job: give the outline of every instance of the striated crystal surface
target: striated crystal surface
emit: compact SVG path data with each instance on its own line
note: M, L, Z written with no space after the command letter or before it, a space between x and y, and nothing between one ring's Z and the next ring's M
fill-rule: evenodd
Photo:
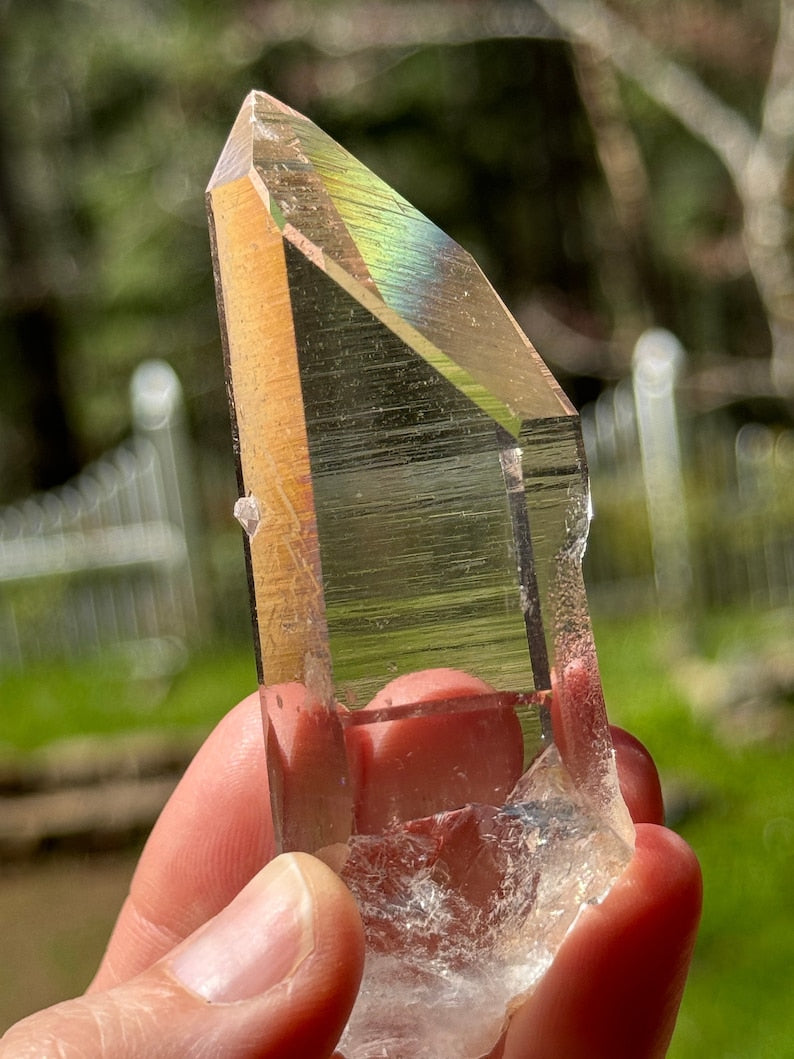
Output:
M602 898L631 855L632 829L618 790L581 573L589 516L588 484L577 415L470 255L306 118L261 92L247 98L208 186L208 206L236 448L257 651L274 819L281 848L316 852L339 870L359 900L368 936L367 968L360 998L341 1046L346 1059L419 1057L474 1059L491 1049L514 1002L532 988L583 905Z

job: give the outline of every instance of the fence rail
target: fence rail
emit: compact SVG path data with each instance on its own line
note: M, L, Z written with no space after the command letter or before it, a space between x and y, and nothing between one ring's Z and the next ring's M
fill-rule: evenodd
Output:
M177 665L198 624L190 554L190 480L187 466L180 385L170 366L154 360L140 366L131 380L133 436L61 488L29 498L19 504L0 509L0 665L21 665L32 659L112 648L129 651L148 668L170 668Z

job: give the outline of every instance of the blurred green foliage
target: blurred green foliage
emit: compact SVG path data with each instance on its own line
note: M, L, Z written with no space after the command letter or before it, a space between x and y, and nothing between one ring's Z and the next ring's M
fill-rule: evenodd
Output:
M0 672L0 698L4 704L4 711L0 752L13 753L30 750L71 737L112 735L127 731L150 729L210 729L228 707L257 688L253 652L247 645L231 648L216 648L194 657L182 672L167 675L141 674L133 657L113 654L77 663L41 663L21 671Z
M651 321L671 327L696 354L770 352L765 320L751 279L722 250L736 235L738 203L725 172L712 154L631 82L622 83L610 119L641 152L648 191L636 229L627 237L599 161L593 115L582 103L582 70L568 44L552 39L483 39L457 44L354 46L356 21L373 20L372 5L345 3L200 3L195 0L129 0L108 5L89 0L5 0L0 11L0 265L5 279L0 297L0 504L61 480L123 435L128 423L126 388L131 371L144 357L161 356L173 363L186 387L195 436L201 439L204 465L229 471L228 428L202 191L248 88L262 87L308 113L471 250L537 341L545 336L530 308L539 301L576 339L610 347L606 361L557 368L577 401L596 393L604 374L624 372L638 327ZM692 2L672 6L655 2L626 12L743 111L757 112L775 29L773 6L743 3L724 10ZM350 30L351 46L318 43L317 19L331 15ZM210 523L227 510L209 488L205 501ZM711 43L696 33L706 17L724 34ZM758 51L752 56L736 48L735 37L744 31ZM555 342L542 351L555 361ZM281 25L292 10L294 27Z

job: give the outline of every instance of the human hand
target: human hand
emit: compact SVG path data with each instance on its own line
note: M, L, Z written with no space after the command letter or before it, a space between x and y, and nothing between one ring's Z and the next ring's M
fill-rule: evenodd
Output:
M329 869L306 855L277 858L261 869L274 853L257 694L246 699L224 719L198 754L162 814L146 846L102 964L87 996L52 1007L19 1023L0 1042L1 1057L79 1056L90 1059L209 1056L248 1059L328 1059L349 1013L361 974L363 942L358 914L347 891ZM680 840L659 826L662 804L651 760L631 738L617 732L616 747L624 792L638 826L637 855L602 905L585 911L530 1000L516 1014L498 1053L508 1059L650 1058L664 1055L681 996L698 917L700 885L696 859ZM384 759L395 747L383 746Z
M0 1041L1 1059L144 1059L200 1056L281 1059L330 1055L347 1019L357 992L363 959L363 940L359 915L351 895L331 870L308 855L287 855L274 859L259 703L256 693L239 704L217 727L194 759L155 825L141 857L97 976L84 997L58 1004L15 1025Z

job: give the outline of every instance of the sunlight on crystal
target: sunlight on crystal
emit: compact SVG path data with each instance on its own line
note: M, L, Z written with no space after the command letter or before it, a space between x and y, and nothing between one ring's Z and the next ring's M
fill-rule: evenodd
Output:
M246 493L234 510L249 535L247 550L274 822L278 848L315 853L340 872L358 900L367 933L367 961L361 991L341 1046L346 1059L475 1059L495 1045L507 1015L544 972L582 907L602 899L630 858L634 832L619 792L580 567L591 511L579 417L470 255L308 119L257 91L247 98L207 190L240 478ZM562 761L553 740L549 702L553 671L559 746L586 746L589 760ZM446 674L447 685L422 699L421 681L429 674ZM394 676L418 689L416 699L392 699ZM270 696L273 683L291 691Z

